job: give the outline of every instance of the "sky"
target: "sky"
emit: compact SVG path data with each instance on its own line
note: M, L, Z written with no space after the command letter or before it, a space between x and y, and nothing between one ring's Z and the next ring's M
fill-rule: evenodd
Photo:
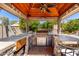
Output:
M78 19L79 17L79 13L76 13L64 19L63 20L62 22L68 22L69 20Z
M4 16L8 18L10 22L11 21L14 20L19 21L19 18L16 16L4 10L0 9L0 16Z

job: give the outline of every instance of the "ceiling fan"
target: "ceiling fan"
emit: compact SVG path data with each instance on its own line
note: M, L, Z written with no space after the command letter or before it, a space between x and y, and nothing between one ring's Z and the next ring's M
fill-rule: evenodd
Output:
M42 13L46 12L46 10L49 14L52 13L48 8L55 7L57 5L54 3L41 3L40 9ZM28 17L32 15L28 13L27 15Z
M49 13L53 13L47 8L54 7L57 5L54 3L46 3L48 4L44 3L41 3L41 7L40 8L41 12L45 13L43 12L47 11Z

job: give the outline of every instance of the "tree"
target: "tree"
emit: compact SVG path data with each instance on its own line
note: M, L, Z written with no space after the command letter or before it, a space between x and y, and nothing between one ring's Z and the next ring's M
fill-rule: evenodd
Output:
M39 24L41 23L37 20L33 21L29 21L29 30L32 30L33 32L38 31L38 29L42 28L40 29L46 29L51 30L54 24L56 24L56 22L54 21L47 21L42 24Z
M6 32L7 37L9 36L8 33L8 29L9 31L8 27L9 23L9 19L6 17L1 17L2 23L4 25Z
M34 32L35 32L40 28L46 29L50 30L53 26L55 23L56 25L56 21L55 20L53 21L46 21L45 23L41 24L40 23L38 20L32 20L28 22L29 31L30 30ZM26 21L22 18L21 17L19 23L20 25L20 29L25 30L26 28Z
M10 23L11 25L17 23L17 21L15 20L14 20L10 21Z
M79 19L72 19L74 20L70 20L69 22L62 24L62 29L64 32L67 31L70 33L75 32L73 31L79 30Z
M37 21L31 21L29 24L29 30L33 30L31 31L36 32L38 29L38 25L40 24L39 21L35 20Z
M20 17L19 20L20 18L19 23L20 28L24 33L26 30L26 22L24 18Z
M49 21L44 22L41 26L41 28L47 29L51 30L49 29L52 29L53 25L53 23Z

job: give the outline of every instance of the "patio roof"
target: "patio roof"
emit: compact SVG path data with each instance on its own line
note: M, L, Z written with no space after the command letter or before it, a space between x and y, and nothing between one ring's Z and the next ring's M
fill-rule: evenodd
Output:
M42 3L13 3L11 4L23 13L23 14L27 16L29 13L30 17L59 17L61 15L74 5L74 3L55 3L55 5L56 6L52 7L47 8L52 12L50 13L49 13L46 11L43 13L42 14L40 8L41 4ZM44 3L47 5L49 3ZM51 4L52 4L52 3L51 2ZM28 15L28 17L29 17L29 16Z

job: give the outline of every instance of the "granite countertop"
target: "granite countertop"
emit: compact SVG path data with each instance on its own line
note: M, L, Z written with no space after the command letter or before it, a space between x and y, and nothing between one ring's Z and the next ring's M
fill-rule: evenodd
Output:
M16 42L0 42L0 53L2 53L2 52L7 50L8 49L16 45L14 43Z

